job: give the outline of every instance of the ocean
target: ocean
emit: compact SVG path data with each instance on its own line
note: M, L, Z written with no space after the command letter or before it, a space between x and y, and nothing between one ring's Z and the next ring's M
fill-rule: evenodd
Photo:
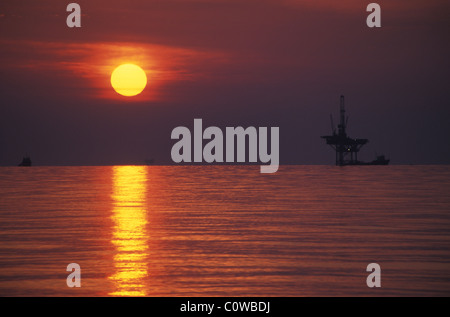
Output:
M261 174L258 166L203 166L12 167L0 167L0 296L322 296L450 296L450 166L281 166L275 174ZM369 288L366 283L369 263L378 263L381 269L381 288ZM68 287L66 282L69 263L78 263L81 269L81 287Z

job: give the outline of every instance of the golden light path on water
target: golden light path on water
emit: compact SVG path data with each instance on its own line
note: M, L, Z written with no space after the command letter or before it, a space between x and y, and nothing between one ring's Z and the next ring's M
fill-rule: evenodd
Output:
M116 296L146 296L145 287L143 281L148 275L146 257L148 246L148 234L146 230L147 219L146 198L147 187L146 189L147 169L143 166L115 166L113 169L113 191L112 196L113 204L112 219L114 223L112 242L116 248L117 253L114 257L115 273L109 277L115 284L115 290L108 295Z

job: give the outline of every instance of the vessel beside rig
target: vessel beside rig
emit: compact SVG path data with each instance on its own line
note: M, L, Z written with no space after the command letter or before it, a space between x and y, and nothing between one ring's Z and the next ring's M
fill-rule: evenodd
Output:
M334 127L332 118L331 117L332 131L332 135L328 136L321 136L321 138L325 139L327 144L331 146L335 150L336 160L336 166L355 165L388 165L390 160L386 159L384 155L377 156L377 158L370 162L363 162L358 160L358 153L363 146L368 143L369 139L354 139L349 137L346 131L348 119L345 115L345 103L344 96L340 96L340 122L337 127L338 131Z

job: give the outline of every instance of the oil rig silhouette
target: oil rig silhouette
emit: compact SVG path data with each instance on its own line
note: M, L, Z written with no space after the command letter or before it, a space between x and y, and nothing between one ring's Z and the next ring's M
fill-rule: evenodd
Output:
M345 115L345 105L344 96L341 95L340 100L340 122L337 127L338 129L337 134L333 122L332 115L331 120L332 136L321 136L321 138L325 139L327 144L331 146L335 150L336 160L336 166L357 165L389 165L389 159L386 159L384 155L377 156L375 160L371 162L366 162L358 161L358 153L363 146L368 143L369 139L355 139L351 138L347 135L346 130L348 119Z

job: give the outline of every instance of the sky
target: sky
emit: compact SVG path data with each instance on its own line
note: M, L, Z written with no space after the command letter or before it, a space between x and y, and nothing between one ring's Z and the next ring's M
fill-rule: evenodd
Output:
M170 152L175 141L169 137L176 126L185 126L193 130L194 118L202 118L204 126L280 127L280 164L334 164L334 153L319 136L331 133L330 114L338 121L339 96L345 94L349 136L356 138L369 138L369 143L360 152L359 159L370 161L378 154L385 154L393 164L450 164L450 98L449 59L450 3L446 0L376 1L381 7L381 28L369 28L366 24L368 1L356 0L119 0L76 1L81 7L81 28L69 28L66 24L68 1L53 0L27 1L2 0L0 4L0 165L17 165L25 154L30 155L34 165L88 165L141 164L153 157L158 164L172 163ZM114 92L110 84L111 72L122 63L135 63L144 69L148 78L147 88L137 97L123 97Z

